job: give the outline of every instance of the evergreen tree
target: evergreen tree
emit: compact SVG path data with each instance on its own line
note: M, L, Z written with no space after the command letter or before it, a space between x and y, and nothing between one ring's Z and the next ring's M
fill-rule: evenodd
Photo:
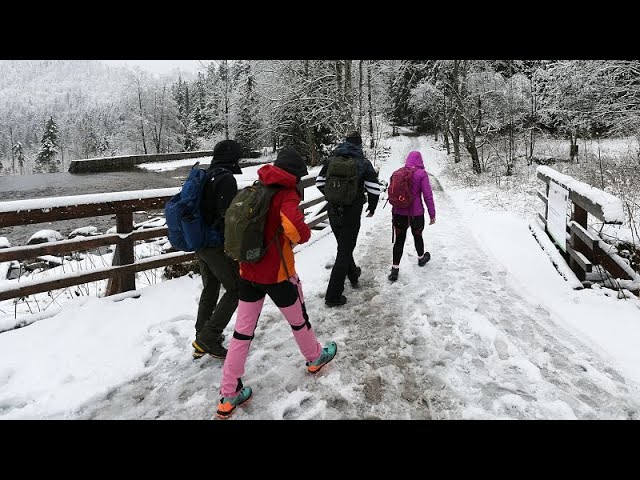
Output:
M194 150L194 139L193 132L189 130L192 129L192 120L193 114L192 101L190 95L189 85L179 77L177 82L172 85L171 90L177 109L177 119L180 130L180 134L178 137L178 142L182 147L184 151L189 151Z
M54 173L59 171L59 161L55 158L58 152L59 143L58 142L58 128L52 116L46 121L45 130L41 140L41 148L37 156L35 170L37 172L43 172Z
M253 149L257 147L256 140L258 136L260 127L259 120L259 107L255 89L255 81L253 76L250 72L250 68L247 63L246 69L242 72L246 77L245 83L238 106L239 116L235 132L235 139L242 144L245 150L244 156L249 156L249 152Z
M189 127L194 137L205 137L207 129L206 122L206 117L205 113L207 104L207 97L206 80L205 75L200 71L193 87L194 93L192 103L194 105L194 109Z

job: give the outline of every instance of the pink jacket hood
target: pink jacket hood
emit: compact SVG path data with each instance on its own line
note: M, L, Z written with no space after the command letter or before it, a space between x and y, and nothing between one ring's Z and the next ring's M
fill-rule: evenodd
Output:
M408 155L405 164L406 167L415 167L425 169L423 160L420 151L411 151Z

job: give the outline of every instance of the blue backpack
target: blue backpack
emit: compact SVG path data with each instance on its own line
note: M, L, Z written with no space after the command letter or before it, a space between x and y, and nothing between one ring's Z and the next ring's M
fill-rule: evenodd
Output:
M176 250L189 251L195 251L204 247L220 246L224 244L224 238L221 232L206 224L200 208L202 198L207 182L212 179L215 174L227 171L218 169L212 170L206 170L199 168L199 161L192 168L179 193L173 196L165 205L164 213L168 230L168 238L171 244Z

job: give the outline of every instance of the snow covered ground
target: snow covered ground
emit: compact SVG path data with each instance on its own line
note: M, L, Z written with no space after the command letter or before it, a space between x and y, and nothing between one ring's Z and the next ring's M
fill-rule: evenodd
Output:
M438 223L425 228L425 244L433 259L423 268L418 267L412 240L408 237L397 283L390 284L386 278L391 264L391 208L382 200L373 218L364 218L355 256L363 271L359 291L346 287L347 304L342 308L326 309L323 298L335 252L335 241L329 230L314 232L310 243L297 247L296 259L311 322L321 342L333 340L338 344L337 358L314 377L307 374L288 325L270 300L266 301L248 359L244 383L254 389L252 401L236 410L233 419L640 419L640 302L636 299L620 300L604 289L574 290L557 272L528 229L529 219L515 208L494 212L473 199L479 192L456 186L441 173L446 156L429 137L399 137L386 140L391 155L378 162L385 181L411 150L420 150L432 178ZM213 419L223 361L207 357L195 362L190 356L201 278L187 276L140 289L139 297L81 298L65 303L55 315L26 327L0 334L0 419ZM229 337L233 331L234 318L224 333Z

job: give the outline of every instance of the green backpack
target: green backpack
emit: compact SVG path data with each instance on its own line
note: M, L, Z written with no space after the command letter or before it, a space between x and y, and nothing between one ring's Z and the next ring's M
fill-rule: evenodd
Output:
M266 186L257 181L252 185L239 190L226 211L225 218L225 239L224 248L227 254L235 260L241 262L255 263L262 259L266 251L277 235L266 246L264 242L264 229L272 197L282 187L276 186Z
M338 156L330 157L327 161L329 162L326 174L326 181L324 189L324 195L328 203L333 205L344 206L352 205L356 201L358 190L358 183L356 158L351 157Z

